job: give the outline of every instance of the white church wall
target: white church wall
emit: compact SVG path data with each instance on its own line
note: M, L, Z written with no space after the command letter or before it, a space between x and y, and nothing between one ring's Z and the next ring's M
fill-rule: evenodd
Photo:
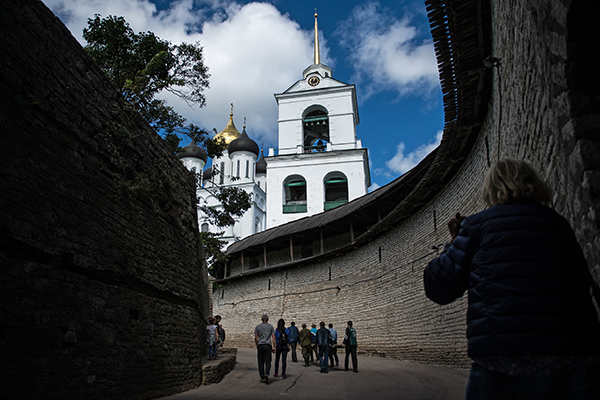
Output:
M186 158L181 158L181 160L184 165L187 169L191 171L195 171L197 173L202 173L203 170L206 163L202 160L194 157L184 157Z
M240 183L247 183L254 182L255 169L255 165L257 157L255 153L244 151L237 151L230 157L232 158L231 163L232 165L230 182L233 184Z
M267 178L269 186L269 195L267 199L267 228L269 228L301 218L319 213L324 211L325 195L324 181L326 176L334 171L344 174L348 182L348 200L350 201L365 194L367 190L364 165L366 161L366 150L350 151L324 153L309 153L299 157L292 156L276 157L268 160L268 171ZM300 175L306 180L306 212L292 213L283 213L283 207L285 200L284 183L290 175Z
M334 149L343 149L356 148L356 138L355 123L358 122L357 112L354 102L354 86L348 86L340 88L336 88L331 91L317 91L310 93L295 93L278 95L279 113L279 155L292 154L296 153L296 146L303 145L303 131L302 120L304 112L311 106L318 105L325 109L329 115L330 133L330 141L335 145Z
M266 174L264 173L257 173L255 176L255 181L258 187L264 192L268 191L267 190L267 187L266 182L267 184Z

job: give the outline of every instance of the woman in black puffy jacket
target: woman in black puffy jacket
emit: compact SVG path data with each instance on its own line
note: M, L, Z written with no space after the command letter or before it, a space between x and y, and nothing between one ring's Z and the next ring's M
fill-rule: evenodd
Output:
M441 255L430 262L423 274L426 296L438 304L447 304L461 297L468 290L467 334L469 355L473 360L465 399L556 399L600 399L600 325L592 299L591 288L595 286L582 251L568 222L551 208L552 191L524 161L506 159L498 162L489 172L483 184L483 199L490 208L466 218L459 215L448 223L453 238Z

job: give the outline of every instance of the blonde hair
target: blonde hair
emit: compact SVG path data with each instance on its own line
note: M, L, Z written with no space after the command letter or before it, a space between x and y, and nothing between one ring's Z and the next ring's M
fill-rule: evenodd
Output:
M530 165L523 161L514 159L504 159L498 161L491 169L486 176L482 188L482 195L483 199L488 206L491 206L513 202L519 202L536 203L550 206L552 202L552 190L545 182L540 179L535 171Z

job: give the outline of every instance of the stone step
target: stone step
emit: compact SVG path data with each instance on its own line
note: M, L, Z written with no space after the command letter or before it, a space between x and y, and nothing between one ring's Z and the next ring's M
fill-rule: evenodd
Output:
M233 370L236 363L237 348L220 348L217 353L217 358L214 360L208 360L208 356L202 359L202 385L208 385L219 382L226 374Z

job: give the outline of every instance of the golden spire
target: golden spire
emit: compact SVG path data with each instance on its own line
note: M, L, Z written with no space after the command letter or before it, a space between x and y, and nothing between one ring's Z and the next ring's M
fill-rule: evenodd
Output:
M317 65L321 63L320 58L319 40L318 35L318 24L317 19L318 15L315 7L315 12L314 16L315 20L314 35L314 43L315 41L314 48L314 65Z
M233 122L233 103L231 103L231 109L229 121L225 129L215 135L214 140L221 138L225 139L227 146L232 141L236 139L241 135L235 126Z

